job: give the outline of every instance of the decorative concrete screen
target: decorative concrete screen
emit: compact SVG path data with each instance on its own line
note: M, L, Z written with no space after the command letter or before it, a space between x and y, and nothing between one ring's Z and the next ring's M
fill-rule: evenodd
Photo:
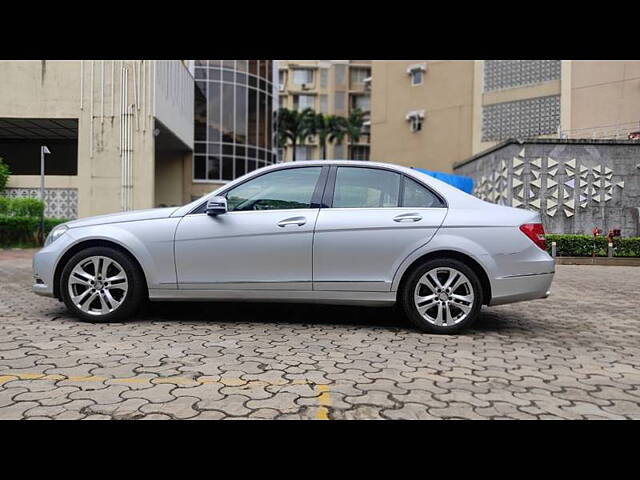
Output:
M561 60L488 60L484 62L484 90L485 92L532 85L559 79L561 72Z
M574 140L539 140L520 144L511 140L454 167L454 173L472 177L475 182L474 195L489 202L515 207L531 209L540 212L546 229L549 233L580 233L589 234L594 226L604 229L621 228L623 235L640 235L640 225L638 217L640 210L640 142L626 141L621 142Z
M75 219L78 215L78 198L77 189L71 188L45 188L45 217L51 218L70 219ZM40 198L40 190L37 188L6 188L2 195L12 198Z
M529 99L486 105L482 107L482 141L500 141L509 138L527 138L556 133L560 123L560 95L538 97Z

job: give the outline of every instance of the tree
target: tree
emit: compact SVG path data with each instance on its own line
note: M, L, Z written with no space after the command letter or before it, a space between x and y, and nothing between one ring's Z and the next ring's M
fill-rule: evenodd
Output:
M346 123L343 117L319 113L314 115L310 133L314 135L318 135L318 139L321 151L319 156L322 160L326 159L326 153L327 143L331 143L335 141L341 142L344 136L346 131L345 127Z
M9 167L4 163L2 157L0 157L0 192L4 190L8 181L8 180L10 173Z
M285 108L281 108L278 113L278 141L279 147L284 148L289 141L292 147L293 159L296 160L296 149L299 142L303 144L313 129L313 119L315 115L312 109L308 108L300 112L293 110L289 110Z
M350 143L356 143L359 141L365 119L365 114L359 109L354 109L350 114L345 123L346 134Z

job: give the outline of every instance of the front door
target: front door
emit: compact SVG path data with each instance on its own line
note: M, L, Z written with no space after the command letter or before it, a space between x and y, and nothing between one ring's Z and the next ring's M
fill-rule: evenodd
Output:
M313 232L319 209L313 203L314 193L319 190L322 167L298 167L272 171L241 184L227 192L228 212L217 216L210 216L204 213L184 216L177 229L175 240L175 254L179 289L265 289L310 290L312 286L312 254Z

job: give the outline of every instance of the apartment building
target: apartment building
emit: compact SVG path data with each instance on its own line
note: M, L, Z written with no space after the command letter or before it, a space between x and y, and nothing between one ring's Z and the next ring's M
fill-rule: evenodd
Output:
M309 107L316 112L347 117L355 108L363 111L368 116L363 133L358 142L349 145L346 140L339 144L329 144L327 150L327 158L368 160L370 156L370 144L369 115L371 111L371 60L278 60L278 81L279 107L301 111ZM303 144L296 147L296 160L320 159L320 150L317 139L311 138ZM292 149L285 147L279 151L279 161L292 161Z
M372 61L372 71L371 160L419 167L449 173L454 162L466 158L472 154L473 97L474 61L415 60L400 61Z
M511 60L408 60L404 61L372 61L372 109L371 128L372 134L371 159L451 172L453 165L510 138L626 138L640 127L640 61Z

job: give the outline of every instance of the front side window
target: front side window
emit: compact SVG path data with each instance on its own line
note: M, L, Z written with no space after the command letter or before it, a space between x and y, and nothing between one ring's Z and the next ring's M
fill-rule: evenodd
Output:
M405 177L404 182L404 188L402 202L402 207L425 208L441 208L445 206L438 196L412 179Z
M310 208L313 195L322 167L305 167L280 170L265 174L255 179L251 180L232 189L226 195L228 206L228 211L300 209Z
M333 203L333 208L374 208L397 207L400 187L401 175L397 173L384 170L366 168L341 167L337 169Z

